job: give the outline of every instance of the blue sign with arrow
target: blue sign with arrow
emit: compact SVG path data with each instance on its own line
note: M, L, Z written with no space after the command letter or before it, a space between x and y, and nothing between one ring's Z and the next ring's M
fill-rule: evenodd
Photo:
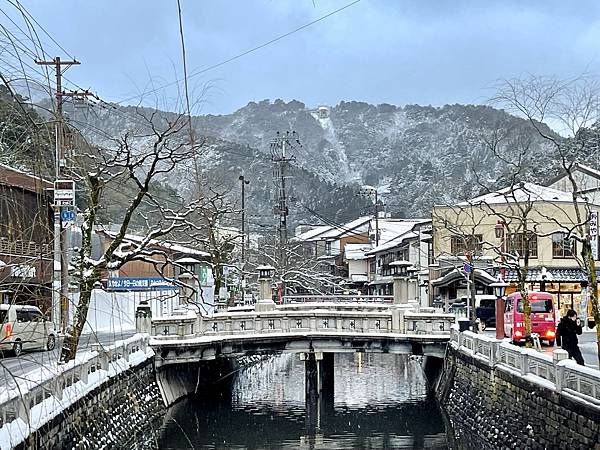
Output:
M63 222L74 222L76 218L76 212L73 210L69 210L63 209L60 214L62 223Z

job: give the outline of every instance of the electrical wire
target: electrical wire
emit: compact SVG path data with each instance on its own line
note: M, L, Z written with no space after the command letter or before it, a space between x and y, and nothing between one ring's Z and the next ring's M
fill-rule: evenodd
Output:
M227 59L191 73L188 78L192 78L234 61L268 46L298 32L326 19L360 2L362 0L356 0L312 21L274 38L266 42ZM151 90L145 92L141 95L132 96L115 102L114 103L119 104L143 97L143 96L166 88L180 83L183 79L176 79L175 81L167 83Z

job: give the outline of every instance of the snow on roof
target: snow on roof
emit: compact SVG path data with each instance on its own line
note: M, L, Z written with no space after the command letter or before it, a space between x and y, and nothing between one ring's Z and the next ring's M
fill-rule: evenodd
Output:
M211 257L210 253L189 247L184 246L179 244L165 241L160 241L156 239L151 239L149 242L150 245L158 245L162 247L166 248L175 252L190 254L207 257ZM125 242L139 243L143 241L147 237L131 234L127 234L123 237ZM116 237L118 233L106 230L97 230L104 233L108 236L112 238Z
M0 184L18 187L31 192L37 193L45 189L49 189L53 187L53 183L40 177L0 163Z
M390 219L380 219L379 222L380 237L379 242L386 242L395 239L409 231L413 230L416 225L426 223L431 221L431 219ZM373 228L374 230L374 224L372 224Z
M305 241L318 240L319 236L324 233L329 231L334 227L327 225L321 225L323 226L318 226L312 229L300 234L292 239L295 241Z
M589 166L579 163L575 163L571 172L579 171L600 180L600 171L597 170ZM561 171L559 175L550 180L550 181L546 184L550 186L554 184L558 181L568 176L568 173L565 171Z
M319 239L329 240L333 240L338 239L344 236L352 234L360 234L367 233L372 216L364 216L359 218L345 224L338 226L334 227L329 231L321 235L320 235Z
M505 188L498 191L489 193L457 204L456 206L464 206L488 204L503 204L515 202L531 202L535 201L546 202L572 202L572 194L552 188L530 183L524 183L518 187L514 186Z
M344 256L346 260L361 260L366 259L366 253L372 248L371 244L357 243L350 243L345 245L344 250Z
M418 234L414 232L410 231L403 234L397 236L385 242L374 248L367 253L367 256L374 255L377 253L391 249L398 246L402 244L405 240L413 238L418 238Z

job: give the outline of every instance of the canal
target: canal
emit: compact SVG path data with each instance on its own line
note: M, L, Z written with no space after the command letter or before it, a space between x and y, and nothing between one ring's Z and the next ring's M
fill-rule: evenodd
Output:
M427 396L426 384L419 361L407 356L382 354L343 353L335 355L335 384L333 396L328 395L311 408L305 408L304 395L304 362L299 360L298 355L284 354L272 357L240 369L234 376L230 390L209 392L195 398L187 398L171 407L164 418L157 446L159 450L200 449L233 449L237 450L286 449L448 449L450 440L443 416L437 402Z

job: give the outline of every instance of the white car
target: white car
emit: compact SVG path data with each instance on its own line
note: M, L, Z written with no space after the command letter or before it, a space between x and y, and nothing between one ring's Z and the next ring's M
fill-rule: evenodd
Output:
M21 354L23 350L36 349L54 350L57 338L53 323L46 318L39 308L33 306L0 304L0 351L12 351L17 357Z

